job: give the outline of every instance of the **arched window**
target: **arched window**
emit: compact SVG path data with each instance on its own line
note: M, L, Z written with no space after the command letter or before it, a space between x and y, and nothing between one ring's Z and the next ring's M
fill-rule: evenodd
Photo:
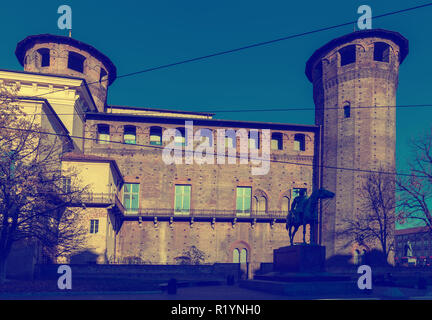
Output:
M47 48L41 48L37 50L41 57L41 67L45 67L50 65L50 50Z
M281 133L280 133L274 132L276 133L272 133L271 144L271 149L274 150L282 150L283 148L283 137Z
M305 151L305 135L303 134L295 134L294 139L294 150L297 151Z
M110 140L110 130L109 125L103 124L98 124L97 128L98 132L97 143L100 144L108 144Z
M283 213L288 214L290 205L290 201L289 197L285 196L282 199L282 204L281 209Z
M267 200L264 196L260 196L258 199L258 206L257 210L258 214L265 214L267 211Z
M356 61L356 49L355 45L348 45L348 46L341 48L339 51L340 56L341 60L341 66L343 66L352 63Z
M78 72L83 73L84 69L84 62L86 58L82 55L72 51L69 51L68 58L68 68L74 70Z
M178 131L176 131L175 142L175 146L184 146L186 145L186 141L185 128L181 127L175 129Z
M250 129L248 138L249 140L249 149L258 149L260 148L259 141L260 135L258 130L251 130Z
M199 128L198 133L200 136L201 137L200 142L202 145L213 146L213 133L211 129L200 129Z
M240 263L243 264L247 263L247 249L243 248L240 253Z
M350 110L350 105L348 104L347 103L344 107L344 117L346 118L350 118L350 113L351 115Z
M225 140L225 147L228 148L236 148L236 134L234 130L228 130L226 131Z
M128 126L124 126L124 143L129 144L136 144L136 127L134 126L126 125Z
M240 263L240 253L239 249L235 248L233 251L233 263Z
M374 61L389 62L390 48L390 47L387 43L381 42L378 42L374 43Z
M150 145L162 145L162 128L158 127L151 127L150 130Z
M360 252L357 248L354 252L354 258L353 256L354 264L356 265L360 264Z

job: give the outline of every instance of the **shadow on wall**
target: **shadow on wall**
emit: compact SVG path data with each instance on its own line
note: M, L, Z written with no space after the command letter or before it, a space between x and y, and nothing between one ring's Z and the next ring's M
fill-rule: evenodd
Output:
M71 256L70 259L70 263L73 264L95 264L97 263L98 255L93 252L86 250L87 251L83 251Z

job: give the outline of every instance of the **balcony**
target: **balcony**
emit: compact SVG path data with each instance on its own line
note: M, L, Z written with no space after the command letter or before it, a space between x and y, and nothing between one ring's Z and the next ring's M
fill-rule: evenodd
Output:
M247 212L237 212L237 210L198 209L183 210L180 212L171 208L143 208L135 211L126 211L124 215L125 219L130 220L134 220L138 218L145 220L152 220L156 218L163 220L209 220L217 219L219 221L231 221L235 219L237 221L263 221L285 222L286 220L287 213L283 211L275 211L259 212L253 211L249 213Z
M103 206L111 206L116 209L122 214L126 213L125 212L125 209L122 203L118 197L117 194L111 193L88 193L82 195L80 201L81 199L81 203L85 204L87 206L96 206L94 207Z

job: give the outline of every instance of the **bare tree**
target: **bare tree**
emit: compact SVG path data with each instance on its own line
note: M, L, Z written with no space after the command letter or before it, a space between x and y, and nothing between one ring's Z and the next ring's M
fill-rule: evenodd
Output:
M394 248L394 229L396 218L395 210L396 206L395 193L395 172L387 171L382 167L375 172L372 172L366 175L360 193L362 204L358 212L343 221L343 229L337 234L347 240L346 244L347 246L355 242L361 245L364 244L370 247L375 247L377 243L382 253L387 260L390 253Z
M414 157L409 163L411 175L402 177L397 180L397 189L399 196L398 206L399 212L398 217L400 221L415 220L421 222L428 227L432 233L432 127L429 132L422 136L413 140L411 145L413 149Z
M68 182L76 179L76 172L61 170L61 157L63 153L70 150L70 141L68 137L46 134L40 124L43 116L40 109L33 115L27 114L16 96L17 88L2 86L0 90L0 283L5 281L5 266L13 244L18 242L35 241L46 255L53 257L71 252L84 244L84 230L80 229L78 219L70 216L76 206L81 203L81 197L87 188L76 189Z

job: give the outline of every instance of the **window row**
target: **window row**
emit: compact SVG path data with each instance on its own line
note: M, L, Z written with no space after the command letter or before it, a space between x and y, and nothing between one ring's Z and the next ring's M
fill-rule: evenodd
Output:
M68 51L68 63L67 65L69 69L82 73L84 72L84 62L86 59L86 57L78 53L73 51ZM50 49L46 48L41 48L36 50L37 54L39 54L40 58L40 67L46 67L50 66ZM99 82L106 79L107 73L105 69L101 68L100 73L100 77Z
M374 42L374 61L378 61L385 62L389 63L390 61L389 56L390 58L390 47L387 43L381 42ZM340 58L340 65L342 66L350 64L356 61L356 45L349 45L344 47L339 50Z
M236 200L235 206L237 215L250 215L252 211L252 205L254 209L253 213L260 213L265 214L268 210L268 199L263 195L258 195L252 196L252 187L237 187L235 196ZM174 214L189 214L191 209L191 185L186 185L175 185L174 202ZM127 212L131 213L138 212L139 210L140 185L136 183L125 183L123 191L123 204ZM282 199L281 211L282 211L288 214L291 204L289 196L284 196ZM302 189L306 192L306 188L294 188L291 195L291 199L293 199L299 195Z
M97 124L97 144L108 144L110 141L110 127L106 124ZM137 144L137 131L135 126L129 125L124 125L123 142L126 144ZM150 145L162 146L162 136L163 132L161 127L150 127ZM271 141L270 145L272 150L283 150L283 134L278 132L273 132L271 136ZM306 151L306 141L305 134L295 134L294 139L294 151ZM175 137L175 146L185 146L187 143L187 137L185 133L185 128L181 127L176 128L177 135ZM249 148L254 149L260 149L260 133L256 134L252 134L249 132L248 140ZM210 129L201 129L202 143L206 143L210 146L213 146L213 135ZM227 132L225 139L225 147L230 148L236 148L236 138L235 131L232 135Z

